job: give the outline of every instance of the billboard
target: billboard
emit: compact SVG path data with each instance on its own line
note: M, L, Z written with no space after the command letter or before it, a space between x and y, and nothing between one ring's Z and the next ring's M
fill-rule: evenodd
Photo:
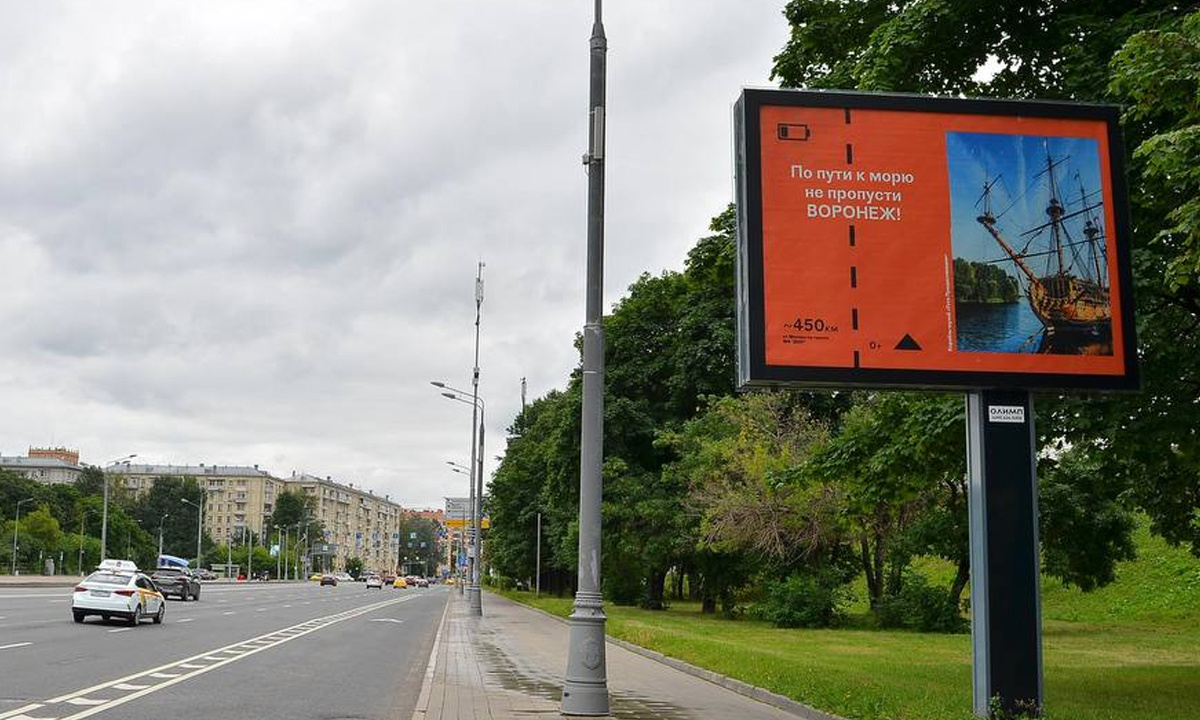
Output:
M812 91L745 90L735 109L738 210L738 383L744 387L782 385L959 388L1072 388L1126 390L1138 387L1129 262L1127 202L1117 108L1111 106Z

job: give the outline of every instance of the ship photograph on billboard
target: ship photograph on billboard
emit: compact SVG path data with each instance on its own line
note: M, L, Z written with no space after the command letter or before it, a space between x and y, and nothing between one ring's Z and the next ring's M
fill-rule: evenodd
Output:
M1138 386L1128 251L1128 220L1117 109L1111 106L833 92L745 90L735 109L739 232L738 273L739 382L743 386L778 385L973 388L987 387L1128 390Z

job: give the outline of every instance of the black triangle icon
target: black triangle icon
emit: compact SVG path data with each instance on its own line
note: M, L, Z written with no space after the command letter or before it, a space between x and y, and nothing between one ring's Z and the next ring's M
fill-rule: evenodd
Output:
M922 350L921 346L907 333L894 348L897 350L918 351Z

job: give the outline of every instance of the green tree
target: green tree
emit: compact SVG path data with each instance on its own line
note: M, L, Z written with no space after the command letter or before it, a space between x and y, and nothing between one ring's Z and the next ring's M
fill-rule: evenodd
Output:
M1187 543L1200 554L1200 437L1192 430L1200 425L1200 358L1192 350L1200 341L1200 295L1196 291L1197 167L1197 19L1177 4L1156 0L1098 4L1089 0L1020 0L1008 3L936 0L837 2L830 0L791 0L785 11L793 30L787 45L776 58L773 75L786 86L900 91L1124 102L1126 138L1135 150L1131 163L1134 291L1143 393L1109 398L1047 397L1038 399L1039 442L1043 448L1073 446L1072 465L1092 467L1098 479L1081 490L1083 503L1101 502L1116 513L1136 507L1150 515L1153 530L1172 542ZM1046 525L1072 515L1050 512L1043 522L1043 537L1082 540L1071 552L1083 552L1092 530L1059 531ZM1074 567L1103 582L1106 562L1084 561L1086 554L1075 554ZM1122 556L1122 541L1092 546L1092 550ZM1071 473L1048 465L1044 470L1066 479ZM1071 578L1070 563L1051 564ZM997 73L979 73L989 61ZM1107 525L1118 530L1126 522Z
M161 521L163 533L163 553L189 558L195 556L196 540L196 523L199 515L194 508L185 504L183 499L199 505L203 500L204 492L196 479L179 477L158 477L151 488L132 505L131 513L143 529L153 534L157 541L157 534ZM212 546L213 540L205 531L201 539L202 549Z
M364 563L361 557L355 556L351 556L346 559L345 564L345 571L350 574L353 578L358 579L362 573L364 568Z

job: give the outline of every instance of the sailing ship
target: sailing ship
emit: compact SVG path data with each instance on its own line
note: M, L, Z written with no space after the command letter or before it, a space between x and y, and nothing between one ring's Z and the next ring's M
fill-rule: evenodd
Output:
M1032 180L1045 177L1047 221L1020 233L1020 244L1009 241L997 226L998 216L992 210L992 190L1001 178L986 179L978 205L982 202L983 212L976 218L1006 255L989 263L1011 263L1016 267L1031 309L1043 326L1044 330L1040 351L1054 353L1111 354L1111 303L1102 217L1103 203L1100 190L1088 192L1078 172L1074 174L1079 194L1065 205L1057 174L1070 156L1053 159L1046 141L1045 166ZM1017 204L1016 199L1000 216Z

